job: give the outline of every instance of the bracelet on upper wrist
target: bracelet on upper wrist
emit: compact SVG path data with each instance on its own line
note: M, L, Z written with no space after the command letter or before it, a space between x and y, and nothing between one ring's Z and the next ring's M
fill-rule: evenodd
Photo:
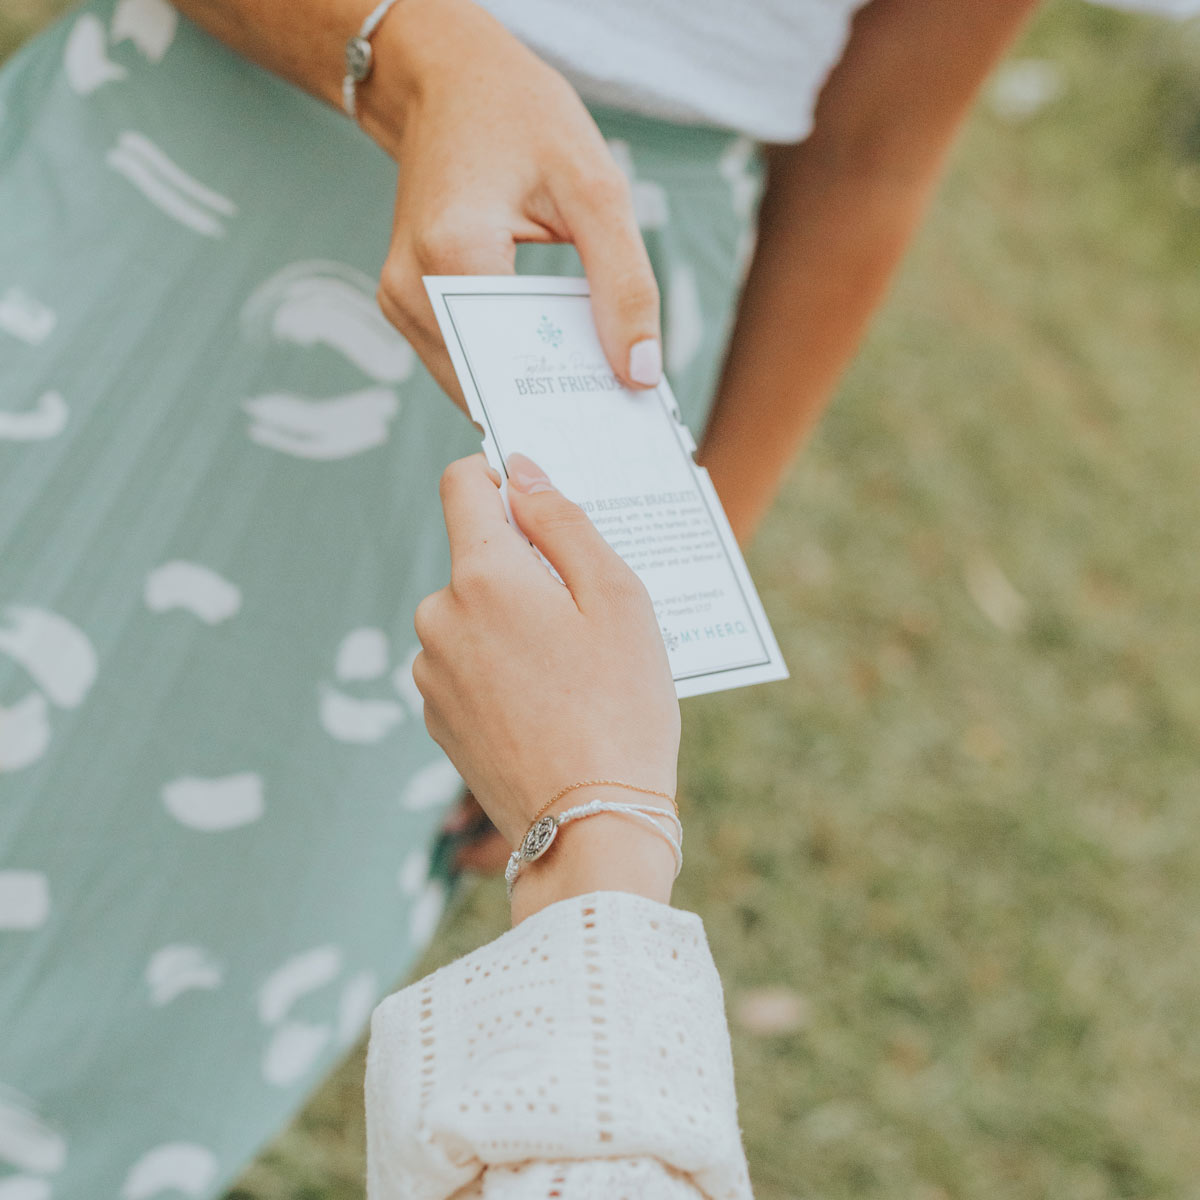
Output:
M371 38L389 12L401 0L380 0L376 7L367 15L357 33L348 40L345 47L345 61L346 73L343 80L342 93L343 111L353 119L357 119L357 86L369 77L374 65L374 56Z
M514 886L524 866L540 859L555 841L559 829L565 825L581 819L605 813L620 815L630 818L662 837L670 845L675 861L675 878L682 868L682 843L683 831L674 800L668 793L613 781L605 781L610 786L662 797L670 801L674 812L655 805L616 802L603 799L594 799L553 816L545 814L547 808L563 795L582 787L597 786L600 781L582 781L564 789L539 811L521 842L512 852L504 873L508 898L512 899ZM664 828L658 821L666 821L670 828Z

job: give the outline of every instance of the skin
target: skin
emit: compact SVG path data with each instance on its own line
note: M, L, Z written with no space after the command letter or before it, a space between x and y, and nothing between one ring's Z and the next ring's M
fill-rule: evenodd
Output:
M451 583L421 602L414 623L423 648L413 664L413 677L425 701L425 722L509 847L519 844L536 813L560 788L584 778L615 779L674 795L680 731L678 702L652 604L642 584L595 529L587 515L558 492L537 466L519 454L509 460L511 507L523 531L562 577L560 583L506 519L496 475L478 455L450 464L442 478L441 493L451 552ZM570 823L544 856L524 868L513 891L513 923L557 900L598 890L621 890L669 901L675 861L667 842L624 816L604 814ZM668 801L615 789L587 788L570 793L549 810L554 813L594 798L653 804L669 812Z
M984 81L1037 7L1037 0L873 0L856 18L844 56L821 92L811 136L800 144L766 148L767 180L759 215L757 243L721 379L699 455L711 475L739 542L748 543L776 494L783 477L830 400L934 194L951 147ZM462 867L486 873L501 869L508 850L502 838L486 831L463 848L457 860ZM451 829L468 828L479 809L468 796L452 818Z
M393 233L377 291L381 309L407 338L441 386L461 408L464 402L421 280L421 274L512 274L517 242L572 242L578 251L590 281L599 336L613 371L629 386L657 384L658 367L640 381L631 374L632 347L647 341L660 363L659 291L633 212L630 188L590 115L570 85L471 0L401 0L372 38L376 67L358 91L358 117L364 129L399 165ZM344 45L372 6L347 0L177 0L178 9L242 54L340 109Z
M799 145L769 147L757 243L700 456L713 478L738 540L748 543L791 463L824 410L927 207L951 146L982 84L1036 7L1037 0L872 0L855 19L845 53L822 90L811 136ZM635 342L659 339L658 291L633 215L629 189L590 117L569 85L470 0L401 0L374 35L376 70L359 91L360 124L404 169L399 172L392 240L380 277L379 302L453 400L463 402L420 280L421 273L510 273L518 241L574 241L591 281L599 333L614 372L632 386L628 356ZM370 0L175 0L180 9L235 50L339 108L343 47L370 7ZM502 836L485 832L460 851L459 866L488 872L501 867L508 850ZM449 825L458 831L474 825L480 808L468 797Z
M701 452L739 539L747 542L777 491L781 478L826 406L927 207L951 145L982 83L1036 8L1037 0L873 0L858 13L843 57L822 90L811 136L799 145L771 147L756 249ZM451 397L463 402L419 278L424 273L509 273L518 241L574 241L590 278L601 339L614 371L628 384L630 348L644 338L659 343L658 290L634 219L628 185L572 87L470 0L401 0L374 35L377 68L359 91L360 123L404 168L399 175L392 242L381 272L379 302ZM368 0L175 0L180 9L235 50L339 108L343 47L370 8Z
M700 451L740 542L748 542L774 497L783 476L828 403L927 208L954 141L984 81L1037 7L1037 0L874 0L857 15L844 56L822 89L810 137L797 145L767 148L767 185L760 210L757 248L745 286L721 382Z

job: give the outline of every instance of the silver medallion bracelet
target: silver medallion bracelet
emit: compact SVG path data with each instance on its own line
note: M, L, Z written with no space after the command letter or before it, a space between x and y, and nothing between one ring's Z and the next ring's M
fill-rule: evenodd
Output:
M399 0L382 0L365 19L357 34L349 39L345 48L345 60L346 72L342 87L343 109L349 117L356 118L357 108L357 86L369 77L373 64L373 51L370 39L386 15Z
M682 825L675 813L656 805L617 802L597 799L568 809L557 815L540 816L535 819L516 850L511 855L505 870L506 892L511 901L515 883L524 865L541 857L550 848L562 826L571 822L603 813L613 813L637 820L664 838L671 846L675 859L675 878L682 868ZM661 819L671 824L669 830L658 823Z

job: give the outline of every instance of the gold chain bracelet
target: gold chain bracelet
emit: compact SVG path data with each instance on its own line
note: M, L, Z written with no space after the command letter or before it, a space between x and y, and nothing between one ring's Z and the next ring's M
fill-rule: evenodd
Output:
M635 819L667 840L675 856L677 876L682 866L682 841L683 831L675 798L668 793L615 780L582 780L560 789L534 816L526 833L509 858L504 874L508 896L511 901L515 883L524 865L541 857L555 840L560 826L579 819L605 812L617 813ZM643 804L627 804L601 799L594 799L555 816L545 815L554 804L570 793L588 787L612 787L666 799L671 805L673 811ZM671 832L658 824L662 819L674 826Z
M614 780L582 780L563 787L535 813L530 822L530 828L556 803L570 793L588 787L614 787L643 794L660 797L669 801L677 818L679 811L675 798L666 792Z

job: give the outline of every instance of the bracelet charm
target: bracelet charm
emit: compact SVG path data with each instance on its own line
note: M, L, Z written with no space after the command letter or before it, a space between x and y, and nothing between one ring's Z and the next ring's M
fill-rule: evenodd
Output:
M665 839L671 847L676 863L676 878L682 866L682 825L675 813L659 806L623 803L596 799L566 810L558 815L539 816L533 822L520 843L510 856L504 872L507 896L511 900L515 883L524 865L543 856L555 840L561 826L585 818L605 813L619 814L635 820ZM666 821L670 829L663 828L659 821ZM630 788L641 792L648 789Z
M546 852L557 835L559 823L554 816L544 816L533 823L522 841L519 852L523 862L532 862Z
M559 827L559 819L554 816L543 816L533 822L518 847L511 855L506 866L504 874L507 889L510 899L513 886L522 866L526 863L534 861L545 853L556 838Z
M384 18L399 0L380 0L375 8L368 14L358 32L347 41L345 48L345 73L342 86L343 110L353 119L357 114L357 86L369 77L373 64L373 51L370 39Z
M362 36L354 36L347 42L345 50L346 69L347 75L351 77L357 82L362 82L369 76L373 63L373 53L370 41Z

